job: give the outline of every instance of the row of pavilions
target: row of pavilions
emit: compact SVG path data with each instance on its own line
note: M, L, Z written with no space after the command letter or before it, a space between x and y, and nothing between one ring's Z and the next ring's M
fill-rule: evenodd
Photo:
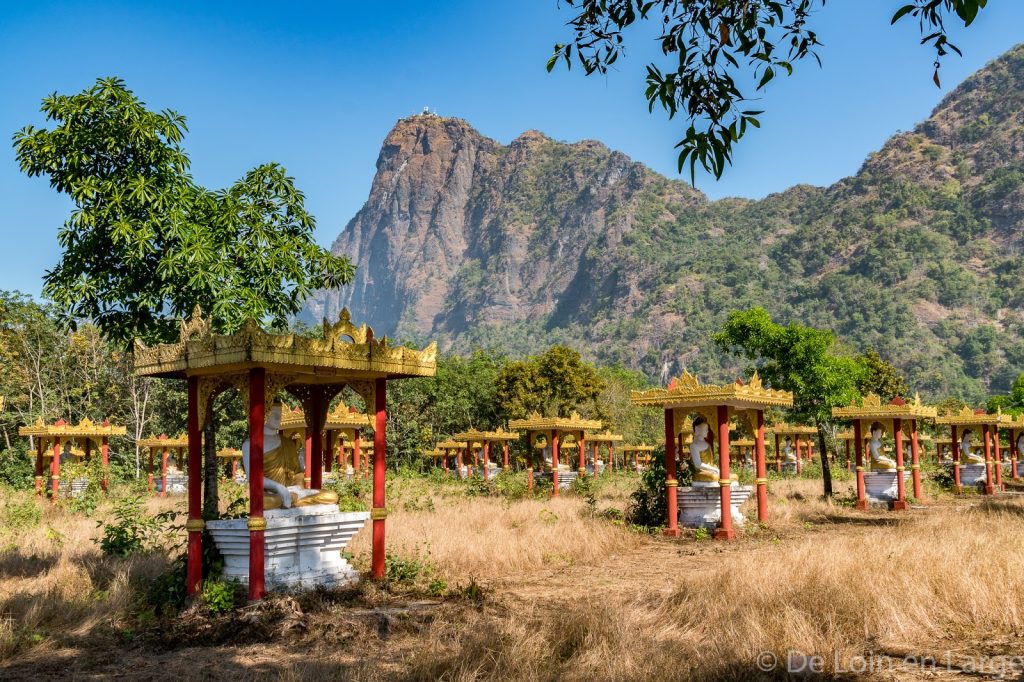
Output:
M217 335L198 312L182 324L179 343L149 347L137 341L134 363L138 374L187 382L187 433L180 438L156 437L139 443L161 462L161 492L168 492L167 459L172 453L185 460L184 485L188 499L186 591L193 595L202 583L201 536L208 529L226 558L225 575L247 582L250 599L261 599L269 585L326 584L352 573L338 551L368 519L372 527L371 573L383 578L385 566L385 460L387 436L387 382L435 374L436 346L414 349L378 340L366 325L355 327L345 309L336 324L324 324L322 338L268 333L251 321L235 334ZM666 535L679 536L680 524L714 526L716 538L734 539L739 505L753 494L759 522L768 521L766 436L765 411L792 407L793 394L764 386L758 377L722 385L704 384L686 372L663 388L632 392L632 403L661 410L664 415L664 462L667 503ZM934 407L897 399L886 403L870 397L832 412L853 426L846 438L853 453L858 509L878 500L897 510L907 508L906 482L911 478L915 498L922 500L920 473L922 440L917 427L926 420L950 426L950 454L956 487L977 483L988 494L1002 489L998 431L1010 430L1011 476L1016 478L1024 421L971 411L940 417ZM556 496L564 476L595 474L614 467L615 445L623 441L597 421L580 418L534 416L509 422L509 431L466 431L438 444L432 454L461 475L472 457L483 478L492 474L492 446L501 449L501 467L509 467L508 444L526 433L528 482L549 475ZM219 452L238 479L237 462L243 460L249 494L249 514L243 519L205 521L202 517L202 435L214 397L231 388L238 390L248 415L248 437L239 449ZM52 495L57 496L62 443L76 442L87 459L97 444L105 466L110 438L125 433L107 422L98 425L85 421L75 426L63 423L25 427L20 433L36 437L36 487L41 493L44 464L49 453ZM341 471L368 474L373 481L370 512L342 513L319 493L337 453ZM810 459L814 428L778 425L774 429L777 470ZM754 486L740 486L731 468L734 441L744 442L738 461L754 469ZM972 443L960 434L981 430L984 454L980 462L961 462L961 450ZM368 410L364 415L345 407L331 411L329 407L347 388L361 397ZM688 450L696 472L690 485L680 489L676 458ZM620 452L633 453L635 468L656 449L653 445L620 446ZM278 409L277 396L284 390L299 401L302 412ZM281 458L289 439L303 441L293 466ZM561 462L562 448L576 451L576 471ZM883 453L880 439L887 433L893 439L892 458ZM730 435L741 424L750 437L740 440ZM598 458L598 445L606 447L607 464ZM360 433L371 428L372 439L364 442ZM906 464L906 442L909 446L910 468Z

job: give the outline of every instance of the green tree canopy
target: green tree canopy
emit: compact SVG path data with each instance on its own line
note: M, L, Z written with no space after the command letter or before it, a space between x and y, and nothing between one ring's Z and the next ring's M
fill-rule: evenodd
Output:
M584 362L578 352L565 346L555 345L541 355L510 363L502 368L495 380L496 397L501 408L509 418L523 418L534 412L549 416L567 416L572 411L587 407L595 410L597 400L606 386L594 367Z
M720 346L751 361L764 380L774 388L793 391L794 403L791 413L793 419L818 426L820 451L825 479L825 495L832 495L824 431L832 421L831 408L846 405L859 396L858 385L865 379L867 370L856 358L833 354L835 339L833 332L795 324L784 326L774 322L763 308L731 312L721 332L715 335L714 340Z
M748 80L757 94L780 73L792 74L795 64L809 55L817 59L818 35L811 29L814 11L825 5L825 0L558 0L576 11L568 23L573 37L568 43L556 44L547 65L549 72L562 60L569 69L575 60L587 74L606 74L627 49L623 31L640 22L654 25L665 61L648 63L646 96L650 110L659 105L672 118L681 113L688 128L677 146L680 173L688 162L692 179L697 162L718 179L731 161L733 144L741 139L749 126L761 127L757 117L761 112L744 107ZM935 50L933 79L938 86L940 61L950 51L961 52L948 40L945 20L954 15L968 27L988 0L916 0L899 6L891 19L892 24L906 17L918 20L923 42Z
M118 78L106 78L78 94L46 96L41 108L53 129L25 127L13 136L20 169L30 176L47 176L52 187L72 200L75 208L59 232L63 258L44 278L44 294L56 304L68 324L84 318L94 321L107 337L123 343L137 337L153 342L175 338L175 321L189 315L197 304L210 314L218 331L233 331L248 317L283 326L314 288L340 286L350 281L354 271L347 258L334 256L314 243L314 219L304 208L304 197L280 165L269 163L254 168L226 190L208 191L191 178L189 159L182 145L187 128L184 117L173 111L151 112Z
M857 360L864 368L863 378L858 382L857 389L862 396L871 393L877 395L885 401L889 401L898 396L906 396L909 391L903 376L895 366L881 358L878 352L872 349L858 356Z

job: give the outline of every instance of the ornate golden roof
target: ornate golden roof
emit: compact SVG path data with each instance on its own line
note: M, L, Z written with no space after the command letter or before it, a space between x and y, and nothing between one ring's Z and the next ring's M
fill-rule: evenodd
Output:
M243 455L242 451L239 449L226 447L219 450L216 454L217 458L228 459L241 459Z
M623 436L619 434L612 434L608 428L602 432L587 434L585 439L589 442L620 442L624 440Z
M937 415L936 408L921 404L919 395L915 394L914 401L909 403L898 397L883 405L878 395L870 394L865 396L860 404L855 400L847 407L836 407L832 409L833 416L838 418L866 420L873 419L881 420L904 419L934 419Z
M741 439L729 440L729 446L744 447L752 447L756 445L756 441L754 439L745 438Z
M167 448L188 447L188 440L187 435L181 434L173 438L168 437L165 433L160 435L136 441L139 447L156 447L160 448L167 447Z
M82 438L94 438L126 435L126 428L111 425L107 419L98 425L87 418L83 418L77 425L72 425L61 419L51 425L45 425L39 418L34 425L19 427L19 435L26 436Z
M136 373L142 376L181 377L198 374L221 374L256 367L263 367L292 374L303 374L307 383L335 383L344 378L361 379L433 376L436 369L436 343L421 350L389 345L387 338L376 339L367 325L354 326L347 309L343 309L336 324L324 324L322 338L311 338L293 334L276 334L265 332L254 320L247 321L237 333L225 335L213 334L210 321L197 306L190 319L181 323L179 343L148 346L136 339L134 353Z
M473 441L475 445L484 442L497 442L518 440L520 436L518 433L513 433L500 428L494 431L488 431L470 430L453 435L453 439L461 441Z
M964 407L960 412L937 417L934 422L943 425L970 426L970 425L981 426L987 425L992 426L1001 426L1011 421L1008 415L1003 415L1000 408L995 414L987 413L983 410L974 410L968 407Z
M780 436L812 435L817 434L817 429L811 426L795 425L784 423L779 423L767 428L767 432Z
M293 409L285 405L281 411L280 430L287 430L306 429L306 424L304 414L301 408L297 407Z
M362 428L373 427L373 419L370 414L356 412L354 408L347 407L343 402L339 402L335 409L328 414L325 425L325 430L332 430Z
M533 413L527 419L510 420L509 428L515 430L538 431L596 431L601 429L603 425L599 420L590 420L582 418L578 413L572 412L569 418L559 417L543 417L537 413Z
M682 374L670 382L667 388L661 388L631 392L631 400L634 404L648 406L691 408L725 405L738 409L760 409L773 406L786 407L793 405L793 394L790 392L765 388L758 374L754 374L747 384L738 379L734 383L724 385L702 384L695 376L684 370Z
M461 442L450 439L437 443L436 447L439 449L450 450L463 450L467 447L467 443L463 441Z
M652 452L656 450L656 446L652 445L642 444L632 444L630 445L625 445L620 448L624 452Z
M442 450L437 449L432 450L424 451L423 455L426 457L435 458L440 458L448 456L448 453Z

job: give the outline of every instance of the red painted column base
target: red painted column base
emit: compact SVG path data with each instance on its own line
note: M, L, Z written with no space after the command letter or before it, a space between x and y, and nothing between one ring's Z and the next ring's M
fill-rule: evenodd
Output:
M987 495L994 495L995 493L995 488L994 484L986 484L984 488L986 496Z
M895 511L902 511L909 510L910 506L908 502L904 500L895 500L890 502L889 509Z
M714 539L719 540L731 540L736 539L737 535L735 530L732 528L727 529L723 528L717 528L714 534Z
M202 532L198 530L189 530L187 544L186 595L193 595L197 593L201 587L202 577L202 548L201 544Z
M855 504L855 508L859 510L867 510L869 507L867 499L858 499Z

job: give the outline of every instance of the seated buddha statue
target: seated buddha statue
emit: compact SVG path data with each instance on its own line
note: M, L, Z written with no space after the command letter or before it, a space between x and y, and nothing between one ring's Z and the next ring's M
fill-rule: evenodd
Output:
M1021 453L1024 453L1024 431L1018 437L1016 444L1016 450L1018 459L1022 458L1021 457Z
M880 424L872 424L871 432L871 438L869 446L871 466L873 471L895 471L897 466L896 461L881 452L881 441L884 431Z
M335 504L339 500L336 493L303 488L304 469L304 457L292 439L281 439L280 430L282 406L281 402L275 402L270 411L264 427L264 510L321 504ZM248 476L249 470L249 452L250 442L248 438L242 443L243 466Z
M695 473L692 480L695 486L707 486L718 484L720 479L720 469L713 464L713 451L708 441L709 425L705 419L699 418L694 421L692 442L690 446L690 454ZM737 480L738 476L732 475L731 480Z
M787 436L785 439L783 450L783 460L787 463L796 465L797 457L793 447L791 438Z
M970 429L966 429L963 433L960 445L961 459L961 463L966 464L979 464L984 465L985 461L983 455L977 452L972 449L974 434Z

